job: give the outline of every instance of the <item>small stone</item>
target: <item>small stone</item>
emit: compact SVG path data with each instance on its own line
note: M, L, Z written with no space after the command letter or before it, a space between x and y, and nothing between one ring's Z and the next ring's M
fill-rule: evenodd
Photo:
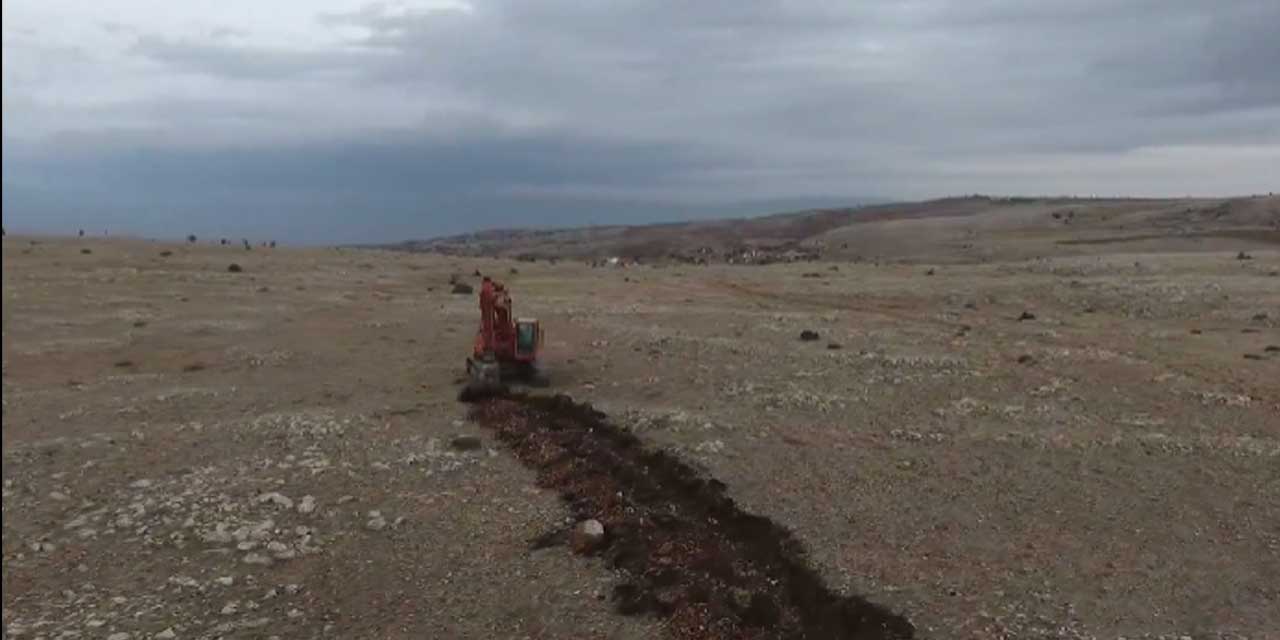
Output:
M147 479L140 479L131 483L130 486L131 488L140 489L151 487L154 481Z
M156 634L154 637L157 640L172 640L176 638L176 634L172 627L170 627Z
M49 498L58 501L65 501L71 499L66 494L58 491L54 491L49 494Z
M295 506L293 500L278 492L269 492L258 496L257 501L260 504L269 502L279 506L285 509L291 509Z
M570 537L570 546L574 552L581 554L590 553L599 547L604 541L605 532L603 524L593 518L580 522L573 530Z
M293 619L302 618L303 614L301 610L294 608L296 609L290 609L286 614L288 618Z
M1018 357L1017 362L1024 365L1030 365L1035 364L1035 358L1028 354L1024 354Z
M223 586L232 586L234 583L234 577L230 576L223 576L215 579L215 582Z
M816 331L806 329L801 332L799 337L801 341L809 342L818 340L820 336Z
M1036 316L1032 313L1028 311L1023 311L1017 320L1024 321L1035 320Z
M86 622L86 626L93 628L99 628L107 624L103 620L94 618L96 619L91 619Z
M301 499L298 505L298 512L304 514L311 514L316 508L316 501L314 497L308 494Z
M129 640L131 636L126 632L117 632L107 636L107 640Z
M221 610L222 615L232 615L238 612L239 608L239 604L238 601L233 601L226 604Z
M263 600L269 600L278 597L279 593L276 588L272 588L264 595Z
M339 504L344 504L351 501L355 500L355 497L351 495L344 495L339 498L337 502Z
M297 554L289 546L277 541L274 541L267 544L267 549L276 559L291 559Z
M839 350L843 348L842 344L835 342L829 342L826 349L833 350Z
M247 564L268 565L272 563L271 558L255 552L252 552L245 555L242 561Z
M235 263L231 263L227 268L228 272L233 273L241 273L243 270L241 266Z
M384 529L387 525L387 521L380 516L376 516L369 519L366 524L366 528L373 531L379 531ZM376 513L375 511L370 513Z

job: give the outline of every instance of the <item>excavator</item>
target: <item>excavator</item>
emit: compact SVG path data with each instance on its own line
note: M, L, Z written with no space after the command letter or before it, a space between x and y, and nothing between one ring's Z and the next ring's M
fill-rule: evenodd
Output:
M511 298L503 284L484 275L479 294L481 321L474 343L473 354L466 361L469 380L460 397L465 400L503 393L508 381L518 381L535 386L545 386L547 381L537 362L543 341L543 332L538 320L531 318L513 318Z

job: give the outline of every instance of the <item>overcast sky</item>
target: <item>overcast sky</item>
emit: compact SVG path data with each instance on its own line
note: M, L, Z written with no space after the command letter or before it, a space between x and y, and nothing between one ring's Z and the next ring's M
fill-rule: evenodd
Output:
M963 193L1181 195L1239 194L1280 190L1280 4L1277 0L925 0L830 2L687 0L450 0L369 4L360 0L223 0L211 4L163 0L7 0L3 4L4 219L7 227L47 230L82 227L157 235L275 236L321 242L393 240L492 226L633 222L720 214L744 208L868 198L922 198Z

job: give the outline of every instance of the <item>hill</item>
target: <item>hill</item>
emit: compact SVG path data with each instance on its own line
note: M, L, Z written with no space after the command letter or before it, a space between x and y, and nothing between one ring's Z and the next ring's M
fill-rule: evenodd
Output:
M800 211L747 218L633 226L599 226L565 229L500 229L396 244L384 248L445 254L501 257L591 259L618 257L644 261L675 260L690 262L773 262L815 258L970 262L1049 255L1092 254L1100 244L1129 243L1134 251L1245 249L1280 243L1280 197L1270 195L1214 199L1121 199L957 197L918 202Z

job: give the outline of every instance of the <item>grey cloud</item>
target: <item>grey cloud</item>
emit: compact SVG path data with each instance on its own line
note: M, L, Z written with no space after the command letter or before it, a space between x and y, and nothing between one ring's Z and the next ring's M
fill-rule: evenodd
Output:
M471 9L406 10L374 3L354 12L316 16L316 26L342 43L309 49L265 48L231 32L184 38L142 34L130 54L218 89L252 87L235 95L157 93L82 108L83 117L52 139L48 158L22 160L8 182L63 170L83 184L124 185L171 194L215 192L245 208L251 197L302 210L333 201L397 211L466 211L472 223L514 224L604 208L640 220L636 202L693 199L703 202L812 194L929 196L953 192L1094 189L1087 180L1054 175L1060 167L1087 163L1076 175L1102 175L1101 185L1122 184L1127 174L1144 189L1180 192L1192 167L1205 172L1206 184L1246 184L1213 177L1215 169L1173 153L1163 188L1156 163L1135 170L1126 157L1151 149L1189 145L1280 146L1280 4L1270 0L1147 0L1119 3L1108 0L1001 0L834 3L759 0L578 2L574 1L474 0ZM1019 161L1034 155L1045 174L1030 177ZM427 213L422 226L433 230L451 223ZM381 117L402 118L392 128Z
M180 70L223 78L267 80L293 78L307 75L349 71L362 62L368 54L348 51L297 51L241 46L224 42L226 36L218 35L212 41L200 42L178 40L152 35L139 36L131 49L134 53L145 58Z

